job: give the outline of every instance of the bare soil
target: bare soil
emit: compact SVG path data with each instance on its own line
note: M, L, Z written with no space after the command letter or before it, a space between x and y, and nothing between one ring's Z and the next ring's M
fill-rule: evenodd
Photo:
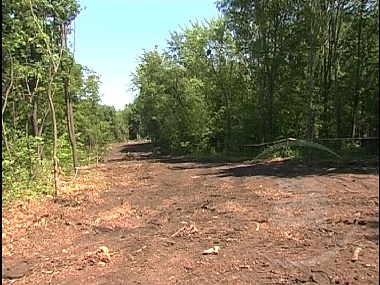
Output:
M378 166L372 167L362 163L348 165L334 164L304 164L292 161L280 161L228 163L214 160L162 157L153 154L150 143L113 144L100 164L83 170L75 180L62 183L62 193L56 198L50 197L3 206L2 227L2 284L146 284L379 284L379 187Z

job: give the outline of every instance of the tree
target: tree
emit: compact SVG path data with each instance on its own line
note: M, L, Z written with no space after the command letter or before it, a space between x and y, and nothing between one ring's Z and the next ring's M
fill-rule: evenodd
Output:
M97 159L101 154L102 148L107 143L115 140L115 134L111 129L116 120L117 115L114 109L100 105L99 84L99 77L75 61L67 46L67 36L70 31L68 28L79 12L79 4L73 0L51 1L36 1L24 0L16 2L2 1L3 30L2 37L2 70L3 74L2 87L2 141L3 191L4 197L17 197L30 192L50 193L51 188L55 186L56 194L59 189L59 174L85 162L97 152ZM87 152L89 138L93 151ZM52 167L54 171L54 178L50 177ZM74 112L77 119L74 123ZM87 110L85 106L92 106ZM88 120L87 117L95 120Z

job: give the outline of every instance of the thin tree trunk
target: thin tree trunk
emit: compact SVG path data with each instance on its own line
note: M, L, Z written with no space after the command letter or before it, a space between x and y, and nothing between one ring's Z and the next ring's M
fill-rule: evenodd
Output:
M356 135L356 127L357 115L358 107L360 100L360 91L361 79L360 79L362 55L361 49L362 27L363 17L363 13L365 2L366 1L362 0L361 3L359 14L358 32L357 43L357 61L355 73L355 79L354 96L352 108L351 123L351 136L353 139Z
M5 93L2 97L2 136L6 149L7 153L11 156L11 153L7 137L6 128L5 129L4 118L5 110L7 106L8 100L9 95L13 87L14 75L13 63L13 59L11 53L9 54L10 56L10 81Z
M12 118L13 128L16 129L17 129L16 114L15 102L13 100L12 105Z
M336 129L336 135L337 139L342 137L341 116L341 96L339 92L339 78L338 74L339 68L339 60L336 60L335 64L334 79L334 91L335 95L334 100L335 113ZM339 150L341 149L341 141L337 141L336 144L336 149Z
M268 52L269 54L268 47L268 32L265 26L260 28L262 28L263 38L262 37L263 52L263 67L264 71L262 81L263 79L263 87L262 92L264 109L263 107L263 121L264 143L270 140L271 133L270 126L270 100L270 86L271 84L270 79L271 71L269 65Z
M27 150L29 161L29 178L30 180L34 180L36 178L37 174L37 172L35 166L33 162L33 156L30 143L29 134L30 130L29 129L29 122L30 121L26 120L25 125L25 134L26 138Z
M38 123L38 106L37 101L36 99L32 99L32 105L31 120L33 132L33 136L37 137L39 132ZM34 95L33 97L35 97Z
M258 20L257 27L257 31L258 35L257 41L259 44L259 48L255 51L257 53L251 52L251 59L255 59L256 63L255 62L256 67L252 73L257 73L258 83L258 95L259 123L259 137L260 143L266 142L267 134L266 128L267 116L267 103L266 88L267 90L266 81L266 72L267 74L266 65L267 65L266 60L265 51L266 53L266 36L265 29L262 23L262 17L263 3L260 1L253 1L253 6L255 14L255 18Z
M6 130L3 118L2 116L2 139L3 139L6 150L9 156L11 157L11 153L8 141L7 136Z
M259 100L258 104L260 115L260 143L262 143L266 142L266 131L265 127L266 117L265 95L265 86L264 71L260 69L259 74ZM258 67L261 69L264 67Z
M314 68L315 46L315 42L314 38L315 36L314 31L315 33L314 23L315 25L314 18L314 11L312 11L310 22L310 33L309 42L310 46L309 59L308 69L309 73L309 82L308 91L309 95L308 104L308 116L307 133L307 137L308 141L312 142L314 133L314 112L313 108L314 92ZM308 155L308 162L311 162L312 158L312 148L309 148Z
M210 64L212 68L213 72L222 91L223 96L225 105L226 105L226 113L225 130L224 149L224 153L225 155L229 155L230 150L231 130L231 120L230 99L230 91L226 87L217 72L212 62ZM230 74L232 71L232 65L231 67Z
M77 149L76 139L75 135L74 126L74 117L72 103L70 91L70 78L68 77L65 83L65 93L66 109L66 113L68 132L72 150L73 165L75 170L79 167Z
M33 131L33 136L36 137L40 136L42 134L42 130L43 126L45 120L43 119L39 128L38 123L38 104L37 99L34 98L32 102L33 106L31 118L32 125ZM43 146L41 143L37 144L37 153L41 161L42 161L44 157Z
M40 132L39 130L38 117L38 112L39 108L38 103L38 98L37 94L39 83L40 81L38 76L35 76L31 79L25 79L25 85L27 89L31 111L30 119L32 127L34 137L38 137ZM43 146L40 142L39 144L38 142L36 152L42 162L43 156ZM31 47L33 48L31 55L32 62L33 61L37 61L35 47ZM35 175L37 175L38 166L34 166L36 171ZM42 129L42 124L41 127Z
M278 69L277 53L278 51L278 39L279 21L279 17L280 16L276 15L274 20L273 43L273 59L270 65L268 76L268 108L267 106L268 114L268 140L274 140L273 132L274 134L273 125L274 109L273 111L275 93L276 89L276 85ZM268 53L268 47L267 50Z
M53 165L54 181L55 195L59 195L59 171L58 148L58 133L56 116L54 104L53 99L53 86L54 80L61 65L62 61L62 56L64 48L64 44L61 44L58 57L59 61L56 63L54 62L53 53L49 43L46 39L45 43L46 45L46 54L50 57L49 64L49 74L46 93L47 99L51 114L52 123L52 130L53 138L52 142L53 148L52 152L53 156ZM43 29L40 25L35 14L33 9L32 0L29 0L30 11L41 34L45 35ZM61 35L61 39L64 39L62 35ZM65 32L61 30L61 33Z
M340 34L342 18L341 15L342 3L338 2L336 13L334 29L334 50L333 54L334 68L334 100L336 128L336 137L342 137L341 114L341 96L339 90L339 61L338 46ZM341 149L341 141L336 141L336 149L339 150Z
M47 90L47 97L51 113L52 124L53 140L52 142L53 146L53 163L54 181L55 195L59 195L59 170L58 149L58 133L57 126L55 109L53 101L52 87L54 75L52 73L50 78Z
M74 117L72 100L71 95L70 75L71 71L72 63L67 66L67 71L66 78L64 86L65 99L66 107L66 113L68 132L70 142L72 150L72 154L74 170L76 170L79 166L76 140L74 122ZM68 50L67 37L67 28L66 24L62 24L62 36L64 44L65 49Z
M324 56L323 63L323 78L322 91L323 107L322 122L321 135L324 137L328 137L329 131L329 109L328 105L329 101L329 95L331 83L331 77L332 61L331 57L332 51L333 41L331 33L332 28L331 26L332 22L330 18L328 25L328 47L324 46L323 49Z

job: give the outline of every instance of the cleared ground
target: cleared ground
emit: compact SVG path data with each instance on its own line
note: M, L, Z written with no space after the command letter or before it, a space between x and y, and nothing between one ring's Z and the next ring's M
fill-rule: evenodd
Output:
M82 171L82 175L73 182L64 184L59 198L50 198L3 207L2 228L2 284L9 284L174 284L379 284L379 185L378 168L355 165L335 165L329 164L301 165L291 161L275 161L263 163L229 163L154 156L148 143L113 144L101 164ZM203 254L208 248L218 252Z

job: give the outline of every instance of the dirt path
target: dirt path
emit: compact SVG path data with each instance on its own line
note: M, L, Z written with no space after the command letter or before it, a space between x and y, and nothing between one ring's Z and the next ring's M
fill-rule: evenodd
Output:
M379 284L379 215L379 186L378 169L355 166L317 165L312 166L298 165L291 162L275 162L260 164L234 164L154 157L149 144L116 144L108 151L103 164L87 170L72 184L65 184L65 194L58 199L47 198L37 202L21 203L3 209L2 227L2 284L8 284L156 284ZM202 254L205 249L219 247L218 254ZM356 249L358 260L352 261Z

